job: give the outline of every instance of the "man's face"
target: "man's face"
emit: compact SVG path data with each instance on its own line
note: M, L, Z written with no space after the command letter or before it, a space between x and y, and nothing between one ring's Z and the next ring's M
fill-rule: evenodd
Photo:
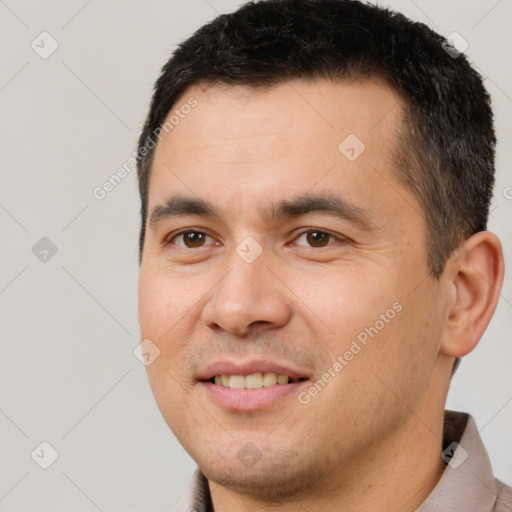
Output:
M147 232L140 271L139 310L142 339L149 339L161 353L147 368L150 383L161 412L176 436L210 481L250 493L294 492L334 481L375 450L394 445L403 429L417 429L422 415L440 396L431 382L445 319L446 288L428 275L425 224L419 201L392 176L391 151L401 105L399 97L381 81L332 82L293 81L264 91L245 87L216 86L205 90L196 86L185 92L172 112L193 96L198 103L157 145L149 188ZM289 383L275 383L278 375L292 377ZM214 213L209 215L200 207L207 203Z

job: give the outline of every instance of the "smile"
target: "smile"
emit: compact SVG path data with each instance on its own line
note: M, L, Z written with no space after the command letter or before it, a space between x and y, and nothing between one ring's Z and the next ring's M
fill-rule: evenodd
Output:
M261 371L247 375L230 375L224 374L220 375L216 375L209 380L213 384L233 389L256 389L264 387L270 387L278 385L284 385L308 379L304 378L296 378L285 375L281 375L271 372L261 373Z
M290 398L298 394L311 378L311 371L299 368L290 362L267 359L244 359L235 360L229 356L211 362L197 372L196 378L199 391L208 400L225 409L233 411L248 411L259 410L269 407L281 407L286 397Z

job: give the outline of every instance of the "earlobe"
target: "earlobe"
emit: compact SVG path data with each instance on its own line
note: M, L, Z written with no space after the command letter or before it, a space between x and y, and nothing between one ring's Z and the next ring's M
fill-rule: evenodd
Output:
M478 343L487 327L496 308L503 281L504 269L504 263L501 243L494 233L483 231L477 233L466 239L458 250L457 257L448 262L445 271L451 273L450 284L452 296L450 309L446 320L447 324L439 352L454 357L461 357L472 351Z

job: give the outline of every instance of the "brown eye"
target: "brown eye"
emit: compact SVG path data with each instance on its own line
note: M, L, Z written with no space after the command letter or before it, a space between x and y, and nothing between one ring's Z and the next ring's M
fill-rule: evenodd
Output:
M307 233L307 241L313 246L319 246L323 247L323 246L327 245L328 241L329 241L330 235L329 235L325 233L314 231L316 232L311 232Z
M308 245L311 247L325 247L332 244L329 243L330 239L334 239L334 236L326 232L318 230L311 230L301 234L297 239L297 241L305 237L306 243ZM298 243L298 245L303 245L305 244Z
M180 233L168 241L180 247L189 248L196 248L204 246L206 239L211 237L205 233L197 231L187 231ZM179 240L182 243L178 243Z

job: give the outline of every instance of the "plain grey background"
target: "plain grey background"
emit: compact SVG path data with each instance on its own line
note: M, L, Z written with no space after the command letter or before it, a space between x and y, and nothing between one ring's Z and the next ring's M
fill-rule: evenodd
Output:
M216 0L34 1L0 0L0 222L2 234L0 280L1 355L0 360L0 511L129 511L170 510L178 500L195 466L176 440L161 417L147 382L145 368L132 353L139 341L137 303L139 203L134 170L101 201L92 193L131 157L145 117L154 82L175 45L219 13L231 11L242 1ZM497 181L489 228L502 238L508 270L512 265L511 82L510 62L512 5L510 0L395 0L379 4L389 5L447 35L456 31L470 44L466 53L486 78L487 87L493 98L499 142L497 153ZM488 450L497 476L512 485L512 347L510 341L512 306L512 282L508 271L497 311L478 348L464 359L450 390L448 407L472 413ZM59 456L47 470L39 466L52 461L52 448L39 443L47 441Z

